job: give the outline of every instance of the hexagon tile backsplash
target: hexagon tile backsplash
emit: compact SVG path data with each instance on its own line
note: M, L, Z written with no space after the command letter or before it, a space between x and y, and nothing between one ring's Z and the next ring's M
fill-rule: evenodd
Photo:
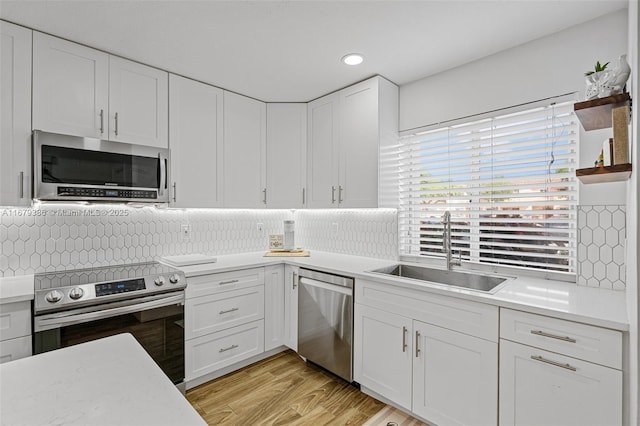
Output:
M626 207L621 205L578 206L578 270L577 283L581 285L619 290L624 290L626 286L625 281L626 273L625 269L626 215Z
M327 234L326 241L317 238L315 231L317 227L325 229L337 220L331 215L312 215L307 218L289 210L167 209L162 208L98 205L72 205L44 204L33 208L0 208L0 276L7 276L143 262L157 260L162 256L195 253L218 255L267 250L269 234L283 234L283 220L296 219L296 243L309 249L335 251L357 255L395 259L397 255L397 222L395 210L364 210L359 213L340 215L339 226L341 235L333 237ZM365 229L380 230L385 231L363 239L355 230ZM304 223L312 219L312 224Z

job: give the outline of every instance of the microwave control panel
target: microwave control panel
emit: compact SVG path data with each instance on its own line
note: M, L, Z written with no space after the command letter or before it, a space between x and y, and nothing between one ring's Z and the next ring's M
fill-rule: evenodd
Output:
M108 198L132 198L153 199L157 198L157 191L151 190L136 190L109 188L77 187L58 187L57 191L57 195L63 197L67 196L70 197L85 197Z

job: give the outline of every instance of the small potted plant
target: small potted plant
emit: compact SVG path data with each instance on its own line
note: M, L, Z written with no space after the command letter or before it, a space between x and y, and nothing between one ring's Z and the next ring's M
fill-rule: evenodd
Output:
M586 82L586 91L585 96L587 100L596 99L599 95L601 86L606 83L608 76L608 72L607 68L609 61L603 65L597 60L593 71L585 72Z

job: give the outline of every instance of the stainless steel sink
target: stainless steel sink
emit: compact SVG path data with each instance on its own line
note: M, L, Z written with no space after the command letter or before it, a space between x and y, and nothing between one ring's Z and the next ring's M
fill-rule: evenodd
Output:
M370 272L412 279L434 283L460 287L478 291L489 292L510 278L463 272L443 270L432 268L399 264L370 271Z

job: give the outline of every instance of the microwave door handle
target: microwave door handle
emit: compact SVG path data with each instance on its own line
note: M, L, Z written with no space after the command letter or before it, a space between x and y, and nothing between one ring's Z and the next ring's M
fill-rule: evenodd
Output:
M158 153L158 157L160 164L160 182L158 190L158 194L159 196L163 196L164 195L164 191L166 187L167 171L167 165L166 157L165 157L162 152Z

